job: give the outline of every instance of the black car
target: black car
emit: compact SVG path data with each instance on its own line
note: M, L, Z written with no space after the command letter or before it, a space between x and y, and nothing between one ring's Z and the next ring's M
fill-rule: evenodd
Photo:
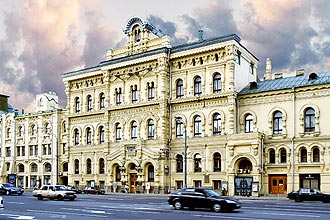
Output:
M22 188L15 187L13 184L9 183L1 183L0 186L0 194L11 195L22 195L24 191Z
M287 198L294 200L297 202L310 201L321 201L325 203L329 203L330 201L330 194L325 194L321 192L317 189L313 188L301 188L297 191L288 193Z
M168 194L168 203L176 209L182 209L186 207L190 209L199 208L209 208L215 212L226 211L231 211L241 208L241 203L237 200L227 197L222 197L214 191L210 189L204 188L186 188L178 191L174 193Z
M82 192L83 191L73 186L68 185L67 187L66 185L67 190L72 191L73 191L77 194L81 194Z

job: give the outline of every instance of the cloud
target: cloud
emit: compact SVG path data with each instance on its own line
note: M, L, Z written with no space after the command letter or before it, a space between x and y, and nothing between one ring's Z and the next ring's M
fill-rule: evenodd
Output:
M58 94L61 106L65 108L66 100L65 91L61 75L66 72L86 66L96 65L105 58L106 49L114 43L111 39L115 34L110 32L109 28L103 25L100 21L102 19L95 10L97 9L95 1L92 8L88 1L75 0L61 1L44 0L34 1L26 1L20 10L5 14L4 24L6 28L5 38L0 44L0 70L2 74L0 76L0 81L7 85L8 92L11 97L10 101L14 103L14 107L19 108L25 108L30 103L34 103L34 99L36 94L52 90ZM26 98L24 101L16 99L21 96ZM35 109L28 109L32 111Z

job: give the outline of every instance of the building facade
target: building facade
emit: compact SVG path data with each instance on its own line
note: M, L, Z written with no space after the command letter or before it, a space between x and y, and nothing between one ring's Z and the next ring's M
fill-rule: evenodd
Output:
M105 188L109 191L120 191L128 184L131 192L165 193L186 186L203 186L225 191L230 195L284 194L299 187L315 187L330 193L330 132L327 126L329 119L325 114L327 109L330 83L330 73L308 74L298 70L296 76L284 78L279 74L272 74L271 59L267 60L265 79L259 82L256 71L259 60L241 44L239 37L235 34L207 39L201 38L196 42L175 46L171 45L169 36L165 35L153 25L138 17L132 17L127 23L124 32L127 36L127 43L125 47L106 51L106 60L95 66L63 74L62 78L66 88L67 106L65 110L54 110L18 117L7 115L2 118L3 132L11 126L16 132L16 138L7 141L2 131L2 165L11 164L8 170L2 169L2 180L12 173L17 173L17 181L24 178L26 187L31 187L36 179L45 184L50 181L82 187L89 185ZM31 131L31 122L42 128L49 122L53 131L47 140L45 133L32 140L31 133L26 135L26 144L17 137L19 126L25 124ZM25 145L27 154L36 142L41 157L26 156L19 160L17 147ZM51 150L51 155L43 156L43 147L48 144L57 148ZM15 155L8 157L3 153L8 145L17 151ZM32 163L38 166L37 172L32 172ZM24 165L24 176L17 171ZM52 168L49 173L46 168L49 163Z

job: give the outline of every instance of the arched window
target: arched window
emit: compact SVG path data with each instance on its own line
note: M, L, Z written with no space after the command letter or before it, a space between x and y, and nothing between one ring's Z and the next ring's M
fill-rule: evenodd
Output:
M74 131L74 145L79 145L79 130L76 128Z
M134 38L135 42L139 42L141 39L141 31L142 30L138 29L134 31Z
M123 138L122 137L121 127L120 123L117 123L115 127L116 133L116 140L119 141Z
M20 173L24 173L25 169L25 168L23 164L19 164L18 167L18 172Z
M45 126L44 130L45 128L45 134L51 134L51 127L50 123L46 123Z
M221 75L218 73L216 73L213 78L213 93L221 93L222 88Z
M32 165L31 163L31 172L38 172L38 168L37 164L33 163Z
M122 102L122 92L121 88L117 88L115 89L116 95L116 105L120 105Z
M99 144L103 144L105 140L105 131L103 126L100 126L99 129Z
M154 121L151 119L149 119L148 122L148 139L154 139L155 134L155 130Z
M149 83L147 84L148 86L148 101L150 101L154 99L155 97L155 91L154 82Z
M100 158L99 161L99 172L100 174L104 174L105 172L105 163L103 158Z
M24 128L25 127L21 126L19 128L18 136L21 137L23 136L24 132Z
M62 123L62 127L63 133L66 133L67 132L66 125L66 121L63 121Z
M74 161L74 172L75 174L79 174L79 161L80 160L76 159Z
M51 164L50 163L46 163L45 166L45 172L51 172Z
M154 182L154 166L153 165L149 165L148 168L148 182Z
M100 106L100 110L101 109L105 108L105 95L106 94L102 93L100 95L100 99L99 97L100 101L99 105L100 104L99 108Z
M245 133L252 133L253 131L253 116L251 114L247 114L245 117Z
M183 137L184 127L182 118L178 118L176 121L176 136L177 138L181 138Z
M286 151L283 147L280 151L280 163L286 163L287 162L287 158Z
M201 160L202 158L200 154L198 153L194 155L194 172L200 172L202 171L202 167Z
M300 151L300 161L303 162L307 162L307 152L306 148L302 148Z
M201 78L202 77L198 76L196 78L195 76L194 83L194 96L198 96L202 95L202 89Z
M202 132L202 123L201 118L198 114L196 117L195 115L194 122L194 136L196 137L200 137Z
M7 138L11 138L11 129L9 127L7 130Z
M312 158L313 156L313 162L320 162L320 153L319 148L315 147L316 148L313 148L312 154L313 152Z
M86 130L86 141L87 145L91 145L92 141L92 133L91 128L88 127Z
M305 121L304 126L305 132L314 132L315 130L315 112L313 108L307 108L305 112L304 121Z
M273 134L282 134L283 128L282 112L278 111L276 111L275 113L274 111L273 120Z
M221 170L221 157L220 153L216 152L213 156L213 165L214 163L213 170L215 172L220 172Z
M184 95L183 81L182 79L178 79L176 83L176 97L179 98L183 97Z
M269 163L275 163L275 150L273 149L272 148L269 152Z
M220 114L216 113L215 115L214 113L213 120L213 135L221 135L221 118Z
M178 173L182 173L183 171L183 159L182 155L177 155L176 158L176 172Z
M75 112L78 113L80 112L80 101L79 97L76 97L75 100Z
M92 97L93 96L89 95L87 97L87 109L88 111L92 111L92 107L93 109L92 104Z
M36 126L33 124L31 126L31 136L35 136L37 132Z
M92 164L91 159L88 158L86 161L86 172L87 174L91 174L92 172Z
M133 121L131 124L131 139L137 139L137 134L138 136L137 131L137 126L138 126L136 121Z

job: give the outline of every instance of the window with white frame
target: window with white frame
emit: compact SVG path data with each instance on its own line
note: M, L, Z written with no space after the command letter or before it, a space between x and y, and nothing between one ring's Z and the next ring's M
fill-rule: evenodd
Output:
M252 133L253 131L253 116L251 114L247 114L245 117L245 133Z

